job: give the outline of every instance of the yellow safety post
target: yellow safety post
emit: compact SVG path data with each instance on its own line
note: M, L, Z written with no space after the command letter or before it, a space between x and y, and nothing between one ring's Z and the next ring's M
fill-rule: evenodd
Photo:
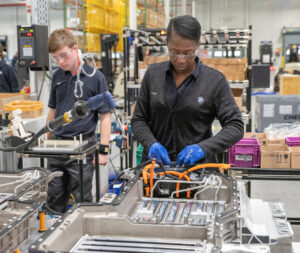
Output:
M40 212L39 215L40 225L39 232L43 232L47 230L45 224L45 214L44 212Z

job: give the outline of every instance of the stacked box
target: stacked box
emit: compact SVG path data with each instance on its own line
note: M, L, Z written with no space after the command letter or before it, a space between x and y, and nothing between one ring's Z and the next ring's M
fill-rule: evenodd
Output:
M146 9L142 8L138 11L137 18L137 25L139 26L143 26L149 28L164 28L165 26L165 18L164 13L161 13L157 11L155 11L147 7L146 14L147 21L146 19L147 24L145 24L145 10Z
M255 127L256 131L260 132L264 132L264 129L272 123L292 123L300 120L300 105L299 107L300 95L291 95L287 96L277 95L257 95L256 98L255 121Z
M227 80L234 81L243 81L247 79L247 62L248 62L247 58L206 58L208 59L202 58L201 61L206 65L219 71L224 74Z
M235 101L241 111L243 104L243 88L232 88L231 90L234 97Z
M244 134L244 138L258 138L261 143L262 138L263 139L266 139L266 135L265 133L249 132L245 132Z
M138 82L142 82L143 77L148 67L148 65L156 63L164 62L169 60L169 56L147 56L144 58L144 62L139 62L138 65Z
M289 149L291 153L291 169L300 169L300 146L293 146L289 148Z
M281 75L280 80L280 94L283 95L293 95L300 94L300 75Z
M287 146L286 145L278 144L267 144L269 145L265 145L261 146L261 168L283 169L290 169L291 167L291 154Z
M169 60L169 56L165 56L161 55L162 56L145 56L144 61L147 65L148 65L156 63L164 62Z
M266 144L275 144L278 145L276 144L285 145L285 139L266 139Z
M260 165L260 144L258 139L256 138L244 138L241 140L229 149L228 154L228 161L231 166L238 167L248 167L250 168L255 167L259 167Z

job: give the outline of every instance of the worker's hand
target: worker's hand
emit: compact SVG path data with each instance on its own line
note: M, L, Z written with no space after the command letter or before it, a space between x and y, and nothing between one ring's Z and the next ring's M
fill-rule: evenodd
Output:
M191 165L205 157L204 151L202 150L201 146L197 144L192 144L194 145L189 145L184 148L178 155L176 162L176 164L180 166L185 165Z
M52 132L48 132L46 133L47 137L46 135L47 140L50 140L53 134Z
M150 160L154 158L166 165L168 165L172 162L171 161L169 157L168 153L164 146L163 146L158 142L154 142L150 147L148 155L148 159Z
M99 154L98 159L99 157L98 161L99 159L99 165L106 165L108 161L108 155L104 154ZM95 158L93 161L93 166L95 166Z

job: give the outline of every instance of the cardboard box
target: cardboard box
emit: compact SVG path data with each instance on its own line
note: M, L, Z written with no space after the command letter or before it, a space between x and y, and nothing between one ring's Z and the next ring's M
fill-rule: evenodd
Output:
M247 58L204 58L200 60L206 65L219 71L224 74L227 80L236 81L243 81L247 79Z
M92 67L96 67L98 69L102 69L102 63L100 59L94 59L95 61L96 66L95 64L94 66L94 61L93 63L92 59L88 58L89 59L86 59L88 64ZM113 65L112 68L114 67Z
M145 56L144 61L147 65L148 65L156 63L164 62L169 60L169 56Z
M83 49L83 36L82 35L78 35L78 44L77 44L79 49ZM85 43L85 49L87 49L87 43Z
M296 95L300 94L300 75L281 75L280 78L280 94L283 95Z
M267 143L270 144L280 144L284 145L285 143L285 139L267 139Z
M296 146L294 147L290 147L289 149L291 153L291 169L300 169L300 147Z
M145 22L145 16L144 11L141 11L137 16L137 25L140 26L144 26Z
M286 145L274 144L269 144L265 145L261 145L261 168L285 169L290 169L291 167L291 155L289 150L287 146Z
M79 27L82 28L87 26L88 24L87 18L87 14L85 10L84 17L83 19L82 10L83 9L79 8L77 10L77 17L79 20Z
M148 65L156 63L164 62L169 60L169 56L145 56L144 61L145 62L138 62L138 76L139 74L138 81L141 82L142 82L143 77L148 67Z
M274 145L285 145L285 139L273 139L271 140L266 137L267 138L261 138L260 142L262 146L263 145L267 145L269 144Z
M232 93L237 104L240 110L242 109L243 101L242 97L243 95L243 88L232 88L231 91L232 89Z
M264 133L248 132L245 132L244 134L244 138L258 138L258 139L261 145L262 143L263 145L262 141L263 143L265 139L266 141L266 134Z

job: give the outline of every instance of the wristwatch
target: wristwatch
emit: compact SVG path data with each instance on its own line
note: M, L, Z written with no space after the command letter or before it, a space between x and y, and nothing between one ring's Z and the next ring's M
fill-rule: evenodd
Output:
M99 153L101 154L105 154L106 156L109 152L109 145L106 145L100 144L99 149Z

